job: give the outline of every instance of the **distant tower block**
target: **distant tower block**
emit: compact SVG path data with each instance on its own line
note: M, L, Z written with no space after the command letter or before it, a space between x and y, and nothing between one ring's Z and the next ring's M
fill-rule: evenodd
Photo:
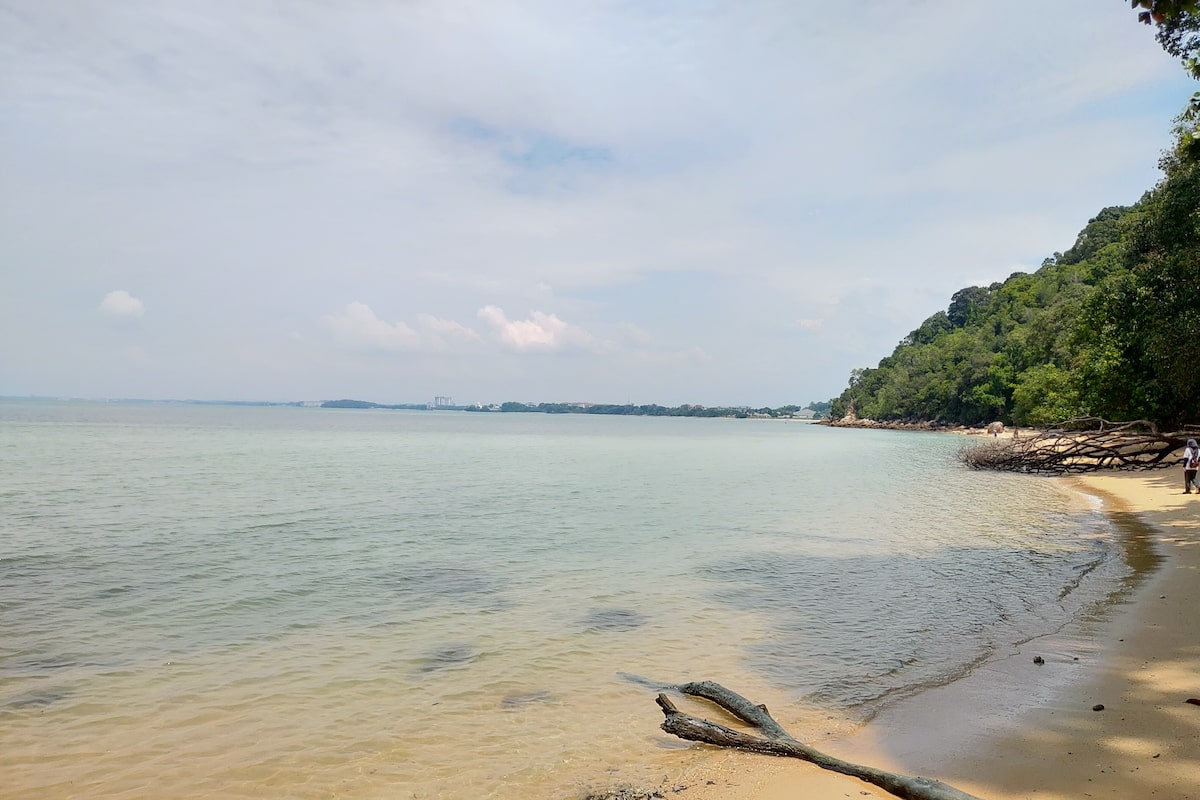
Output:
M435 396L433 404L433 408L445 408L453 406L452 398L448 396Z

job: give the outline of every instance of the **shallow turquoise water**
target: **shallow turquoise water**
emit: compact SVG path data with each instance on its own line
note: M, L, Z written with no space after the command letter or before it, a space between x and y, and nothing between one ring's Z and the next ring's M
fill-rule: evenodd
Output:
M1053 630L1094 605L1127 576L1115 535L1097 509L1045 479L967 472L953 458L964 437L853 430L769 421L372 411L182 405L0 402L0 747L7 755L5 797L133 796L282 797L559 797L596 780L636 779L676 746L657 732L650 682L714 678L769 698L776 714L803 726L813 712L861 720L892 699L950 680L1011 643Z

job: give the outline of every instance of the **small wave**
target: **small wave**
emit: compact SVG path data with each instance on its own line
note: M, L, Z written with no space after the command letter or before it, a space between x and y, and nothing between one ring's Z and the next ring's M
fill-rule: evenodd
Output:
M478 658L479 654L471 645L459 643L449 643L435 648L427 652L417 660L417 667L415 671L419 676L469 664Z
M589 612L579 623L581 628L586 631L628 631L644 626L647 621L647 617L639 612L628 609L614 608L616 609L595 609Z

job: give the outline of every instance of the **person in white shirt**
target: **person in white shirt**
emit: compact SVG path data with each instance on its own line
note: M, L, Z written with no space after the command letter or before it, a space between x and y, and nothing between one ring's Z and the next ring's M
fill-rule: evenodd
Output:
M1195 439L1188 439L1187 444L1183 452L1183 457L1185 492L1190 494L1193 486L1200 492L1200 485L1197 481L1197 473L1200 468L1200 450Z

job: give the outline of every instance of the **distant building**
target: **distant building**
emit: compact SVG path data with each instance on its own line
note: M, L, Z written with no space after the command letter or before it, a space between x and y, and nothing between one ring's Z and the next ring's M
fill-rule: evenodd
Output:
M453 406L452 398L448 396L435 396L435 397L432 403L427 406L430 409L449 408Z

